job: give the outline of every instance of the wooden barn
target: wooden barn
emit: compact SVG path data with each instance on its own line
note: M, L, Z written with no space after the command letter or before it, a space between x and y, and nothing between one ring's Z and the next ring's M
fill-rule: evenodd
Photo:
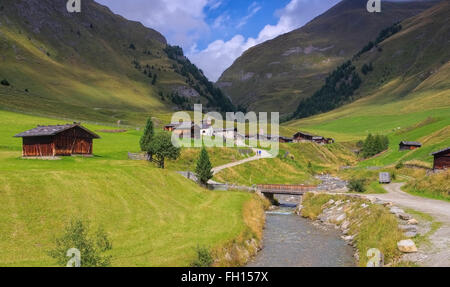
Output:
M447 148L440 151L438 151L432 154L434 156L434 160L433 169L437 170L441 170L450 168L450 147L447 147Z
M183 122L176 126L174 130L173 131L174 134L178 135L179 138L194 138L199 139L200 137L200 127L196 124L193 122Z
M414 150L422 147L422 144L418 142L408 141L401 141L399 145L399 149L400 151L409 150Z
M293 138L291 138L280 136L279 138L279 142L282 143L291 143L293 142Z
M73 123L73 124L46 126L38 126L35 128L16 135L14 136L23 139L23 157L49 157L60 156L83 155L90 156L93 152L93 139L101 138L97 134L85 128L79 123Z
M296 142L299 142L312 141L315 136L304 132L298 132L293 136L293 140Z
M167 131L171 132L175 130L180 124L181 123L172 123L164 126L164 130Z

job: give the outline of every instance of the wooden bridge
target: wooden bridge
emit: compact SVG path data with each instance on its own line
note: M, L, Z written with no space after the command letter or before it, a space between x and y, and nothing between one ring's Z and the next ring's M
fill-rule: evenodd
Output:
M287 195L302 195L307 192L317 190L317 186L299 185L291 185L271 184L259 184L261 185L257 185L257 190L264 194L269 195L269 194L274 195L274 194Z

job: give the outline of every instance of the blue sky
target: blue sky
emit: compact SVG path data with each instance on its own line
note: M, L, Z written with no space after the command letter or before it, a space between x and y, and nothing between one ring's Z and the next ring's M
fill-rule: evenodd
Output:
M171 45L179 45L184 49L185 53L198 67L202 69L210 80L216 81L223 72L227 68L246 50L253 46L300 27L338 3L341 0L127 0L95 0L98 2L109 7L112 11L131 20L139 21L148 27L156 29L163 34Z

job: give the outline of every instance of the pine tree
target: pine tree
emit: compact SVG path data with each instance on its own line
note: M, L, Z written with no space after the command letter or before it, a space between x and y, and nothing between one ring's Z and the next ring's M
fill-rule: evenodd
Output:
M148 156L149 156L149 160L152 160L153 153L151 149L151 142L154 136L154 130L153 123L151 117L148 118L144 133L140 140L140 146L142 151L147 152Z
M200 153L200 155L197 161L196 171L196 175L200 182L200 183L205 184L213 177L212 166L211 162L210 161L208 153L205 147L203 147Z

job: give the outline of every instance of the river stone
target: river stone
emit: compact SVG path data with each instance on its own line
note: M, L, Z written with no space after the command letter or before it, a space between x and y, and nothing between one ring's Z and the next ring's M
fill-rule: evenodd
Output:
M346 215L344 212L343 214L337 215L335 218L335 222L338 223L339 223L345 220L346 219Z
M365 209L366 208L369 206L370 205L368 205L364 203L360 206Z
M410 238L415 238L413 237L417 236L418 232L416 231L409 231L405 233L404 232L405 237Z
M386 207L392 207L393 206L393 202L385 202L383 205Z
M399 208L394 206L394 207L391 208L390 211L393 215L394 214L405 213L404 210L403 210Z
M342 230L345 230L349 228L350 224L351 223L347 220L345 220L342 224L341 226Z
M404 220L408 220L412 219L412 216L408 214L404 213L398 213L396 214L400 219Z
M409 220L408 219L407 224L412 225L417 225L418 223L419 222L415 219L413 218Z
M398 225L399 229L405 232L412 231L416 231L417 233L417 227L413 225L399 225L399 227Z
M398 242L397 245L398 248L401 252L406 253L414 253L418 251L418 250L415 244L411 239L406 239L408 240L403 240Z

